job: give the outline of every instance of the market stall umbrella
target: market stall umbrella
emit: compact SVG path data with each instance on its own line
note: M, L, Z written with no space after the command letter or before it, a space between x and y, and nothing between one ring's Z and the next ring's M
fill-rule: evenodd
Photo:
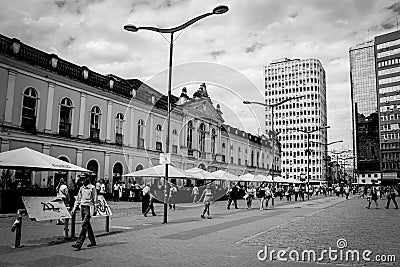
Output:
M190 179L203 180L214 180L217 178L214 176L209 172L200 168L196 167L192 168L184 171L187 172L193 177Z
M221 170L217 170L219 171L212 172L212 174L215 178L216 180L233 181L240 181L240 179L239 177L228 172Z
M161 164L159 165L158 165L141 170L133 172L128 174L122 175L124 177L145 177L160 178L165 177L165 164ZM177 178L196 179L190 173L186 172L183 170L175 167L170 164L168 164L168 177L171 178Z
M292 178L288 178L287 181L287 183L297 184L301 184L302 182L296 179Z
M257 175L255 175L253 179L253 182L262 182L267 181L267 177L265 175L259 174Z
M254 177L255 177L254 175L250 173L246 173L246 174L239 176L240 180L240 181L247 182L253 182Z
M91 172L91 171L73 164L69 163L53 157L25 147L18 149L12 150L0 153L0 169L25 169L37 171L68 171L87 172Z
M265 182L270 183L272 183L273 182L272 177L273 176L270 175L266 176Z
M288 181L287 180L282 178L283 177L277 176L274 177L274 182L279 183L288 183Z

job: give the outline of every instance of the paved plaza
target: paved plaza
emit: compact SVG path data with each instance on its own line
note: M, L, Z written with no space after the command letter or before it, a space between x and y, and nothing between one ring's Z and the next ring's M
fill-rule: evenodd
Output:
M156 205L157 216L143 217L140 212L140 203L124 202L110 203L115 215L111 219L111 227L109 235L104 232L105 219L93 219L98 246L75 251L71 246L73 241L65 241L62 237L62 226L55 225L55 222L31 222L25 217L22 233L22 248L14 249L14 234L10 230L14 217L0 217L0 266L169 266L330 266L399 266L400 256L399 236L400 210L384 208L386 200L380 200L378 209L366 209L366 200L355 196L350 199L320 196L305 202L289 202L277 200L275 207L260 212L257 204L250 210L246 210L244 200L239 201L239 209L226 210L226 202L216 202L211 205L211 219L200 219L202 206L194 204L177 205L177 210L169 210L168 224L162 224L162 205ZM347 250L357 250L361 254L367 250L371 250L370 261L340 261L340 249L344 260ZM265 258L265 246L269 254L273 250L286 250L286 262L275 259ZM301 255L303 251L316 251L316 260L307 257L308 262L295 261L295 250ZM319 261L320 252L330 248L338 251L336 260L327 256ZM397 261L381 263L375 261L375 255L395 256ZM77 224L77 233L81 225Z

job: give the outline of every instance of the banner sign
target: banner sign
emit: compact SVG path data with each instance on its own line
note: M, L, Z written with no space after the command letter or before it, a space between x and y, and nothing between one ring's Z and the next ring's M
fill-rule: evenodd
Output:
M98 201L96 207L96 216L93 217L104 216L111 216L112 214L109 204L108 204L103 195L98 195Z
M28 214L29 218L37 221L54 220L58 219L71 218L70 212L69 212L62 199L58 197L51 196L45 197L34 197L22 196L22 200L24 204Z

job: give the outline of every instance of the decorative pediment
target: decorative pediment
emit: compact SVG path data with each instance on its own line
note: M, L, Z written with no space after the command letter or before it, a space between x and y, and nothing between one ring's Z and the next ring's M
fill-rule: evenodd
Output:
M204 120L205 121L212 121L220 123L224 122L221 111L216 109L210 99L211 98L195 98L187 102L184 106L184 112L188 114L192 117L193 117Z

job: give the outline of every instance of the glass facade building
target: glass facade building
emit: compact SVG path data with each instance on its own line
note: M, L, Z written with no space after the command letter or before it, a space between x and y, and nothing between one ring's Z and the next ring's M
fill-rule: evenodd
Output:
M374 41L369 41L349 49L350 63L351 93L352 100L353 134L353 148L356 158L355 167L359 174L368 173L379 172L380 168L379 126L378 106L376 84Z

